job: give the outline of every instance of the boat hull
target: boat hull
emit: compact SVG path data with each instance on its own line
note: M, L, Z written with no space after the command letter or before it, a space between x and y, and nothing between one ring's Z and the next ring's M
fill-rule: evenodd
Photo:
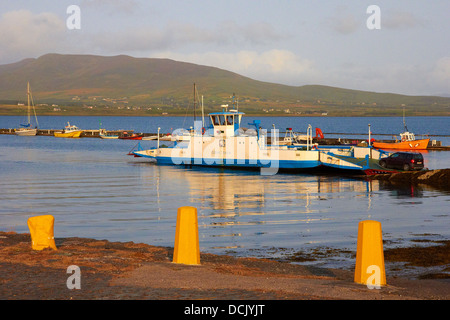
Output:
M275 162L260 160L248 160L243 159L239 160L229 161L220 158L214 159L180 158L162 157L148 157L150 158L154 158L158 164L167 165L201 166L216 167L252 168L272 168L270 167L281 169L300 169L315 168L320 166L321 162L317 160L293 161L288 161L278 160Z
M391 143L373 142L372 145L374 148L381 149L405 150L426 150L430 139L420 139L422 140L404 141L395 143Z
M55 132L54 135L55 137L66 138L78 138L82 135L80 134L84 131L76 131L72 132L64 132L66 133L60 132Z
M205 156L205 153L196 154L195 150L178 148L164 148L162 149L154 149L134 151L133 154L137 157L153 159L159 164L164 165L196 166L219 167L242 168L258 168L288 170L295 170L316 168L322 165L319 159L319 151L302 151L294 152L287 149L281 150L260 150L253 155L246 154L243 158L227 157L226 149L219 149L216 156Z
M119 137L119 139L124 140L142 140L142 137Z
M15 132L16 135L21 136L36 136L37 134L37 129L17 129Z

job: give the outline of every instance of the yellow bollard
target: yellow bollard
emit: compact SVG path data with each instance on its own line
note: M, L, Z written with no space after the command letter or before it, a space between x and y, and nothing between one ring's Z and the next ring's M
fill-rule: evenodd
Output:
M32 244L32 250L42 250L46 248L51 248L57 250L54 239L54 217L51 215L44 215L40 216L30 217L27 222L31 234Z
M358 231L356 263L354 281L357 283L366 284L369 288L369 286L378 288L383 285L386 285L386 280L383 249L381 223L376 221L367 220L359 222Z
M200 259L199 240L198 233L197 208L187 206L185 207L179 207L177 214L177 220L175 240L173 260L174 263L179 263L183 264L196 265L200 264Z

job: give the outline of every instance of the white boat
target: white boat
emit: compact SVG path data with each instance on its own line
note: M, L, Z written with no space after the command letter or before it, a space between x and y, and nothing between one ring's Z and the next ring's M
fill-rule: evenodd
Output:
M157 140L158 137L156 135L154 136L146 136L142 137L142 140Z
M158 139L157 147L145 150L140 148L131 152L134 156L154 159L158 164L171 165L198 166L210 166L244 168L260 168L261 174L268 175L274 174L281 170L298 171L309 170L325 166L340 169L363 171L368 168L369 158L378 159L385 155L381 152L368 147L337 147L319 148L312 144L312 130L308 129L309 138L305 146L296 146L278 145L277 130L272 130L272 140L276 143L272 145L267 144L267 130L260 129L260 122L256 119L252 124L256 130L248 130L244 132L240 127L244 113L233 110L225 110L209 114L211 125L205 129L200 121L195 121L193 129L181 135L172 135L181 138L175 140L172 147L159 147L160 139Z
M25 124L21 124L21 128L17 129L15 129L15 134L21 136L35 136L37 133L38 122L35 110L29 83L28 81L27 86L27 98L28 102L27 115L27 123ZM31 107L33 108L35 120L35 127L33 128L32 129L30 112ZM31 104L30 106L30 102L31 100Z
M103 139L118 139L120 135L109 132L104 129L100 129L99 134L99 136Z

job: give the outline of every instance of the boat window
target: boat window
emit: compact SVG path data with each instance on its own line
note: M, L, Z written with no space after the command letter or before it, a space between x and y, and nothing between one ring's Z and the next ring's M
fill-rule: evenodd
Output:
M215 126L219 125L219 120L218 116L211 116L211 118L214 126L215 124Z
M233 125L234 123L234 119L233 115L228 115L227 118L227 125Z
M220 124L222 125L226 125L225 120L225 119L224 115L219 115L220 120Z

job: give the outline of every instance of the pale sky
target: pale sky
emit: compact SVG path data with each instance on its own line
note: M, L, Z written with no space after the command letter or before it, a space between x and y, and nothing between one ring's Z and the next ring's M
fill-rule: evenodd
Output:
M3 0L0 4L0 64L16 62L26 58L36 58L46 53L112 55L126 54L134 57L165 58L222 68L258 80L297 86L309 84L319 84L351 89L419 95L450 94L450 0L349 0L345 1L295 0L59 0ZM66 23L72 16L66 10L71 4L80 7L80 29L69 29ZM379 20L374 20L373 11L367 12L369 5L377 5L380 10ZM380 29L368 29L366 20L379 21Z

